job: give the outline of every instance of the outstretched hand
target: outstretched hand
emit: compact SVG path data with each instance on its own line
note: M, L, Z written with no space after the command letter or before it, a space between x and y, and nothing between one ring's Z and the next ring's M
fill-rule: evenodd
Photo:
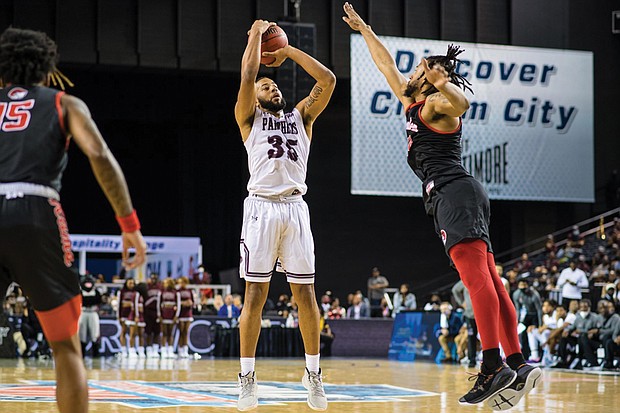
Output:
M137 231L128 233L123 231L122 236L122 263L126 270L130 270L139 267L145 262L147 245L140 231ZM129 259L129 248L135 248L135 253L133 257Z
M425 73L425 77L427 81L437 88L438 88L449 82L448 74L444 68L440 64L436 64L429 68L426 58L422 58L421 63Z
M360 16L356 12L351 4L346 1L343 6L344 11L347 16L343 16L342 18L353 30L360 31L368 26L367 25Z

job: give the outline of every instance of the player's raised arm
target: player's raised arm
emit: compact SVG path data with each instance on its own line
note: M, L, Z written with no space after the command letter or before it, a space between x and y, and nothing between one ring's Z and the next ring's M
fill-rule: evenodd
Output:
M88 158L96 178L115 212L123 233L123 257L124 265L129 269L136 268L144 263L146 252L146 244L141 234L139 222L135 214L124 175L118 163L106 144L91 116L89 109L83 101L73 96L63 95L61 102L68 121L68 131L78 146ZM136 251L134 259L129 263L127 252L129 247L134 247Z
M430 96L427 100L427 108L435 113L455 117L461 117L469 107L469 101L463 90L456 85L450 82L449 76L446 71L440 64L435 64L430 68L426 59L422 59L421 63L425 73L426 80L434 86L440 92Z
M346 2L343 7L346 16L341 17L353 30L358 31L362 34L374 62L377 67L385 77L391 89L405 107L414 101L411 97L404 96L404 92L407 86L407 79L398 69L393 58L387 49L381 42L372 30L371 26L365 23L350 3Z
M248 32L248 42L242 58L241 69L241 81L237 101L235 107L235 117L241 132L243 141L247 139L251 130L252 122L256 106L256 95L255 82L259 71L260 63L260 59L261 39L264 32L275 23L264 20L256 20Z

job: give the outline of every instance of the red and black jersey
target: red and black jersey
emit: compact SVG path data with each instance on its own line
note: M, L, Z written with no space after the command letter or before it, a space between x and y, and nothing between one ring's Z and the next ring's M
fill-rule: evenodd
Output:
M423 183L423 192L426 196L430 194L431 190L455 179L470 175L462 165L461 155L462 151L461 144L462 124L461 120L456 130L444 132L434 129L422 118L421 113L425 100L411 105L406 110L408 145L408 164L414 172Z
M50 88L39 86L26 87L14 85L0 90L0 183L23 182L49 186L60 192L62 175L67 165L67 150L68 141L65 132L61 103L61 96L65 93Z

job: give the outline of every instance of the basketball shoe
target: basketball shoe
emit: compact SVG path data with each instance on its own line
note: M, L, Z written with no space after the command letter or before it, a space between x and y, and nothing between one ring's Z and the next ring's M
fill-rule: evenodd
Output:
M540 368L525 364L517 369L517 377L512 384L487 400L487 406L496 411L501 411L508 410L515 406L521 399L524 396L540 383L542 375L542 372Z
M257 407L258 405L257 389L256 376L254 371L252 371L243 376L239 373L238 377L239 395L237 407L238 411L246 411L251 410Z
M459 404L475 404L480 403L494 396L514 382L518 374L511 369L506 364L502 363L495 371L489 374L484 374L481 370L477 375L472 374L469 380L477 380L470 391L459 399Z
M308 395L307 402L310 408L317 411L322 411L326 410L328 404L322 382L321 369L318 373L310 372L306 367L302 382L304 388L308 390Z

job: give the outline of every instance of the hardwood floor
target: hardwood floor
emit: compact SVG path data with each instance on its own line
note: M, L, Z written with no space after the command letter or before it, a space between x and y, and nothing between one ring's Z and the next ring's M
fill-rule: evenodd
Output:
M122 413L139 411L173 413L236 411L238 360L207 359L199 360L132 360L107 359L86 360L90 388L91 412ZM471 387L465 367L421 362L409 363L374 359L323 359L321 362L326 390L330 403L328 411L364 413L439 413L492 411L486 405L472 406L460 406L456 400ZM606 374L579 374L545 369L542 383L514 408L510 412L591 413L616 411L620 403L620 375ZM54 373L51 361L0 359L0 412L54 412ZM305 402L306 394L300 382L304 366L303 359L258 359L257 366L260 404L256 413L312 412Z

